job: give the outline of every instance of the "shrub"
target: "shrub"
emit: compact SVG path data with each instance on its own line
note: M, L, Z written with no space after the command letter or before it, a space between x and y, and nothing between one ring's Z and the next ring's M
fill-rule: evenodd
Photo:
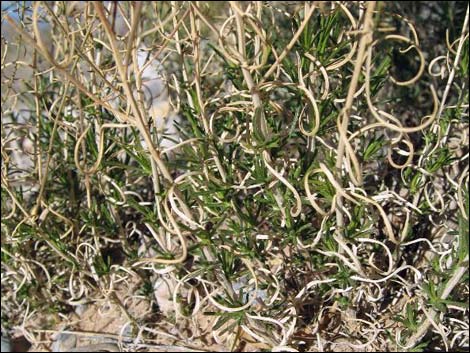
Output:
M221 344L230 349L327 350L468 349L468 8L465 3L317 2L43 2L12 2L2 13L2 331L20 325L32 340L48 326L33 320L50 316L52 304L59 320L81 303L103 300L118 304L142 344L155 338L155 331L176 325L178 343L188 345L192 337L212 334L205 344ZM160 318L131 312L126 302L138 297L160 305ZM115 293L132 282L137 289L123 295ZM210 320L209 326L200 328L202 317Z

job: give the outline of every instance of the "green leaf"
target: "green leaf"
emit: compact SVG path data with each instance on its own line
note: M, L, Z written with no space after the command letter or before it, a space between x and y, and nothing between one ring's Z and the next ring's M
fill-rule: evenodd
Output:
M213 330L218 330L220 328L231 318L230 315L224 315L220 316L213 328Z
M467 302L461 302L450 300L441 300L442 303L448 305L456 306L465 309L469 309L469 303Z
M268 132L266 119L264 111L261 107L257 107L255 110L253 118L253 135L254 137L257 142L262 144L266 142L269 138L270 137Z
M422 176L420 172L417 172L413 177L410 184L410 191L413 195L414 194L419 191L422 185Z
M469 249L469 222L467 218L466 220L462 214L460 214L459 217L459 242L458 255L459 263L461 263L468 257Z
M426 349L429 344L429 341L425 341L423 342L422 342L417 345L409 350L409 352L422 352Z
M378 151L382 148L384 139L382 135L380 138L374 139L371 140L365 150L363 156L364 161L368 161L374 158Z

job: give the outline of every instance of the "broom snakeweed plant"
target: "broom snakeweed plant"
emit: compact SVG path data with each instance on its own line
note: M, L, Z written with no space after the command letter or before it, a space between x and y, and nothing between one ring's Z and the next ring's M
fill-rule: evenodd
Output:
M39 2L12 2L2 9L2 248L2 334L22 334L37 348L48 344L61 326L77 337L93 335L73 318L95 307L108 319L119 317L122 324L116 332L105 334L123 349L200 349L297 351L468 350L468 122L468 5L462 2L440 3L344 2Z

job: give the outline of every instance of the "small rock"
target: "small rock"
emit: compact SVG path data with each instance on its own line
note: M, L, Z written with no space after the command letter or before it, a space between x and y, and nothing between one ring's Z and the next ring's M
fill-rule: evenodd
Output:
M4 352L11 352L11 342L9 338L2 335L1 338L1 351Z
M75 348L77 343L77 339L75 335L67 334L63 333L59 333L56 337L55 341L54 342L51 347L53 353L54 352L68 352L74 348Z

